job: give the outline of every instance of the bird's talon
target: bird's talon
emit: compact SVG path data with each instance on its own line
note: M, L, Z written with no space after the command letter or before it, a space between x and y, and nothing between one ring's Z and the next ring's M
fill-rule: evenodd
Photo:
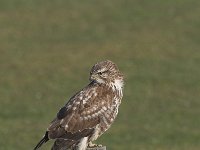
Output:
M90 142L89 141L88 146L90 148L99 147L103 147L102 146L101 144L94 144Z

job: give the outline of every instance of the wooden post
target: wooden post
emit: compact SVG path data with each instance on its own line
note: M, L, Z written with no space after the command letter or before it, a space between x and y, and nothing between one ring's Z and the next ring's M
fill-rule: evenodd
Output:
M88 148L85 150L106 150L106 146L101 146L103 147L98 147Z

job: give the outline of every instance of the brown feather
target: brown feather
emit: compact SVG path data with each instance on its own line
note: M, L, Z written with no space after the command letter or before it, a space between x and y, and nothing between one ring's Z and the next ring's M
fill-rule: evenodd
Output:
M56 139L56 140L52 148L54 150L61 150L64 148L77 146L81 139L85 137L90 141L94 141L108 129L111 125L116 117L118 112L118 108L121 102L122 97L123 77L119 71L116 65L110 61L105 61L95 64L92 68L90 77L91 83L88 85L80 91L78 92L72 97L70 99L65 106L60 109L56 117L51 123L47 130L49 139Z

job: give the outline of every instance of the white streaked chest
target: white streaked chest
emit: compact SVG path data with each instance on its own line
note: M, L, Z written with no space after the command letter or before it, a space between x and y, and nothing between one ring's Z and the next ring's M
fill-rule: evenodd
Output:
M116 94L115 98L113 99L120 99L120 101L123 95L123 89L124 83L122 79L115 79L115 81L111 84L113 92L117 93Z

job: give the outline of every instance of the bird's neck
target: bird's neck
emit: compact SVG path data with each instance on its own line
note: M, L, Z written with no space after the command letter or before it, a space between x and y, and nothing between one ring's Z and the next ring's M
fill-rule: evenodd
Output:
M124 85L124 83L123 79L115 79L113 83L113 85L116 89L117 90L122 90Z
M118 95L118 96L122 98L123 94L123 91L124 83L123 79L115 79L111 84L111 86L114 93L115 91Z
M113 92L117 94L121 100L122 96L123 98L123 91L124 83L123 78L119 78L117 79L116 79L108 84L104 84L98 83L94 81L91 82L90 85L96 85L100 86L105 87L105 91L108 87L109 90L111 88Z

